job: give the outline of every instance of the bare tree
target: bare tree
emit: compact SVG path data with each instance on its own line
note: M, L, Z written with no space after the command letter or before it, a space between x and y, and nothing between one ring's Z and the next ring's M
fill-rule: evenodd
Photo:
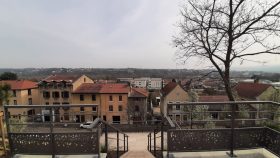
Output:
M259 62L263 62L250 59L253 56L263 54L279 54L280 44L279 45L280 37L280 0L196 0L188 0L187 5L182 8L181 14L183 19L179 26L181 32L175 37L173 42L178 49L177 55L179 59L186 61L191 58L201 58L210 61L218 72L225 86L226 91L230 101L235 101L230 82L230 69L232 64L237 61L241 63L245 60Z

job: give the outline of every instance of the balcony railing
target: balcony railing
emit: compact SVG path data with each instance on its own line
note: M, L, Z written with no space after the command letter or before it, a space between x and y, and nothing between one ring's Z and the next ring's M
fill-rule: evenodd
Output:
M100 158L100 152L104 152L111 157L120 157L122 153L128 152L128 136L123 132L104 121L98 118L94 120L92 124L86 129L80 128L80 122L70 121L65 122L57 121L56 118L60 118L61 114L56 114L55 110L60 108L67 109L85 107L92 107L97 105L21 105L11 106L8 105L4 106L5 114L5 121L6 121L11 157L17 154L40 155L51 155L55 158L55 155L96 155ZM12 109L16 108L17 110L27 108L32 109L37 112L31 115L11 115ZM109 137L108 136L108 129L110 129L116 133L116 144L113 144L113 149L109 149L108 144ZM104 146L99 145L101 144L100 138L102 134L105 134ZM44 114L42 110L48 111L50 112Z
M280 157L280 132L271 128L276 128L280 129L280 104L275 102L267 101L238 101L234 102L195 102L171 103L167 105L167 114L163 120L163 124L167 122L173 127L176 126L176 129L171 129L167 130L167 138L166 145L167 157L169 157L169 153L174 152L208 151L229 150L228 156L234 156L234 151L238 149L243 149L264 148L276 155ZM163 153L165 144L161 144L159 149L156 144L163 140L158 140L159 136L156 135L163 132L157 132L156 134L150 133L148 136L148 149L153 153ZM213 107L210 106L221 107L219 110L207 111ZM180 105L180 110L172 110L176 105ZM210 117L214 112L218 119L215 119ZM159 154L156 154L157 157L163 157ZM169 118L171 114L172 119ZM160 135L163 137L164 133Z

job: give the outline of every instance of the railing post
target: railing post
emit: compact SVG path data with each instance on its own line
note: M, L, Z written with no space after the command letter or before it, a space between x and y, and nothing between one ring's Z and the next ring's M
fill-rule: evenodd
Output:
M126 151L126 137L124 133L123 137L124 135L124 142L123 140L124 146L124 154Z
M54 122L55 121L54 118L55 116L53 114L53 107L51 107L50 112L50 118L51 116L50 121L50 127L51 137L52 151L52 158L55 158L55 147L54 136L53 132Z
M10 120L9 122L10 115L8 111L8 108L6 107L4 107L4 109L5 115L4 113L6 125L8 137L9 142L9 146L11 155L12 157L14 153L12 139L11 141L10 126ZM4 133L1 134L4 135Z
M156 156L156 129L154 129L154 156Z
M107 154L108 152L108 127L106 123L105 125L105 150Z
M236 106L237 108L238 104L237 105L235 104L231 104L231 127L230 142L230 153L227 154L231 157L237 157L234 153L235 135L234 137L235 133L235 129L234 131L235 126L236 108L237 110Z
M164 123L162 119L161 126L161 153L163 158L164 143L164 134L163 129Z
M149 149L150 147L150 140L149 133L147 137L148 137L148 143L147 150L150 151Z
M117 158L119 158L119 131L117 131Z
M152 144L151 146L152 141L151 138L152 140L151 134L150 132L149 136L150 134L150 149L148 150L152 151Z
M126 145L127 149L126 151L128 151L128 136L125 137L127 137L126 142L127 140L127 147Z

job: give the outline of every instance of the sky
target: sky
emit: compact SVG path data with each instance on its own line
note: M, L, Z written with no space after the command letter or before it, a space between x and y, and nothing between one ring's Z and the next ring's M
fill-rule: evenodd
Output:
M40 68L56 67L87 68L206 68L206 66L197 61L190 61L185 65L181 65L176 62L175 57L176 48L172 44L172 38L178 31L177 25L180 18L180 8L184 4L184 0L78 0L17 0L0 0L0 68L25 68L29 67ZM265 57L270 61L268 65L279 65L280 57ZM241 66L255 66L249 63Z

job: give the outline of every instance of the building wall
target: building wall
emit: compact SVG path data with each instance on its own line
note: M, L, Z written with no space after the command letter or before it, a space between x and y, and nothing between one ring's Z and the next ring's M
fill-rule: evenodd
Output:
M127 108L128 98L128 94L100 94L101 96L101 117L103 120L105 115L106 117L106 121L109 121L107 122L112 123L113 121L112 117L115 116L120 116L120 123L123 124L127 124L128 117L127 116ZM112 105L113 107L113 111L109 111L109 106ZM118 107L120 106L118 105L122 105L122 111L119 111ZM110 101L109 99L111 95L113 97L113 101ZM119 101L119 96L122 96L122 101Z
M165 116L167 116L167 103L172 102L183 102L188 101L188 93L182 89L178 84L170 93L163 97L161 97L161 101L160 105L161 109L161 113Z
M31 105L38 105L39 103L38 92L38 88L33 88L35 89L30 89L31 91L31 95L28 95L28 89L24 90L14 90L16 91L16 95L14 98L13 94L13 90L12 90L9 92L11 97L9 99L9 105L30 105L29 103L29 99L33 100ZM10 108L9 111L11 115L26 115L28 114L28 110L32 110L29 108Z
M161 89L162 87L162 79L154 79L152 77L150 81L149 79L148 85L148 89Z
M93 118L99 117L101 116L100 105L101 105L101 101L100 94L72 94L72 104L82 104L80 105L87 104L93 104L97 105L97 107L96 111L93 111L92 107L86 107L84 108L84 112L82 112L80 108L71 108L72 110L72 112L74 112L76 116L79 115L84 115L85 117L85 121L92 121L95 119ZM83 95L84 97L84 101L80 100L80 95ZM92 95L95 95L96 101L92 100ZM83 121L80 117L81 122L83 122Z
M94 83L94 81L85 75L82 75L81 77L74 82L73 83L73 91L77 89L82 83Z
M141 97L136 98L132 97L134 98L128 98L128 117L129 121L134 121L133 123L135 123L135 121L142 121L146 121L147 115L146 117L147 113L147 98ZM139 107L139 111L135 111L136 108L134 107L138 106Z

